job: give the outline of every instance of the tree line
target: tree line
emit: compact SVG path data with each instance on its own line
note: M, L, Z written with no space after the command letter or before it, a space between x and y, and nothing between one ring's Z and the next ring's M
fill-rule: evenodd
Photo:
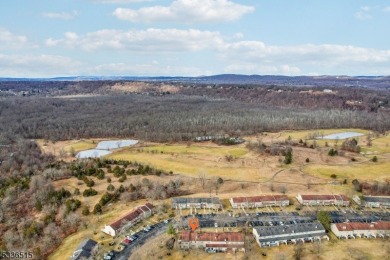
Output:
M161 141L188 141L200 136L227 134L233 136L239 136L269 131L322 128L362 128L383 132L390 129L390 118L388 113L334 109L298 109L271 107L260 103L252 103L221 99L211 99L206 97L170 96L149 96L128 94L130 95L105 96L65 99L28 97L30 98L10 98L0 102L0 132L10 135L15 134L27 139L41 138L53 141L84 138L131 137L144 140Z

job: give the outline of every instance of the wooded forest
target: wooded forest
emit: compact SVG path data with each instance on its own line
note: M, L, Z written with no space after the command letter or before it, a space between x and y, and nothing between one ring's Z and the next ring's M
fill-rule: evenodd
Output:
M107 137L133 137L138 139L158 141L184 141L191 140L197 136L227 134L234 136L259 133L265 131L278 131L288 129L355 128L371 129L380 132L388 130L390 126L390 112L389 108L390 90L340 88L332 94L314 94L290 87L283 88L254 86L231 86L209 87L202 85L190 85L179 87L177 92L161 91L159 83L147 83L142 92L116 92L109 88L113 83L107 85L91 83L96 89L83 82L80 86L72 82L67 88L66 94L95 93L90 96L74 96L70 97L41 95L4 97L0 101L0 131L4 134L8 133L29 139L42 138L55 141L69 139ZM88 85L83 90L82 85Z

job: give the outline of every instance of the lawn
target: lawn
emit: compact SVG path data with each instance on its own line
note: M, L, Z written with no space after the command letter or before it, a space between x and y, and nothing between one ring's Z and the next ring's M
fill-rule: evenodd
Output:
M388 136L383 136L372 140L372 146L369 147L367 146L362 147L362 152L376 154L390 153L390 135L386 135Z
M80 151L92 149L94 149L98 143L93 140L81 140L76 142L68 144L64 146L64 150L67 152L70 152L72 148L76 153Z
M179 147L179 149L169 148L169 150L173 150L177 152L181 150L183 152L174 154L165 152L163 154L157 153L138 152L130 149L112 154L106 157L111 159L135 161L169 172L191 176L198 176L199 173L203 173L208 177L221 177L225 179L248 180L258 180L263 177L264 177L256 166L243 166L243 159L237 159L229 163L221 154L227 151L224 147L222 151L217 151L217 148L207 154L206 153L207 148L195 148L199 153L185 153L189 150L184 150L183 147Z
M149 146L143 149L149 151L156 151L166 153L190 154L196 154L216 156L217 155L219 156L232 155L236 157L241 157L248 153L248 150L241 146L220 146L198 145L194 144L190 145L170 145L164 144L166 145L161 145Z
M359 163L344 165L306 165L303 169L304 172L314 176L328 177L330 181L332 173L338 176L336 177L341 180L345 178L349 179L370 180L378 180L385 179L390 177L390 162L386 161L374 163L372 162Z

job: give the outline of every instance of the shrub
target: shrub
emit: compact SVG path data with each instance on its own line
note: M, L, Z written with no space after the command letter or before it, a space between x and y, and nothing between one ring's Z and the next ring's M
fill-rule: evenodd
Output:
M85 197L93 196L98 194L99 193L95 190L91 188L84 190L83 195Z
M335 149L331 148L328 152L329 157L330 156L333 156L338 155L338 151Z
M101 214L102 212L102 208L100 204L96 204L93 211L94 214Z
M82 209L82 215L86 216L90 214L89 208L87 206L83 206Z
M110 191L114 191L115 189L114 185L110 184L107 186L107 190Z
M123 175L117 180L122 183L123 182L127 179L126 175Z

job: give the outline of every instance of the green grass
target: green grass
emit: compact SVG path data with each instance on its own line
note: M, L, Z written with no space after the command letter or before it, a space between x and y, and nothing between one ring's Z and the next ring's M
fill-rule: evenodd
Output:
M367 146L362 147L362 152L368 153L367 152L375 154L390 153L390 135L386 136L374 139L372 142L372 146L369 147Z
M336 174L338 179L342 179L346 178L349 179L370 180L377 180L389 178L390 174L390 162L385 161L375 163L371 162L367 162L363 164L358 163L346 165L308 165L303 168L303 171L311 175L316 176L328 177L330 181L332 180L331 175Z
M219 147L209 146L205 146L189 145L191 146L183 145L158 145L154 146L149 146L143 150L150 151L155 150L155 151L167 153L189 154L212 155L217 155L221 156L228 155L232 155L237 157L241 157L245 155L248 151L243 147L231 146L223 146Z
M93 149L96 147L97 143L95 143L91 140L81 140L75 143L68 144L64 146L64 149L66 152L70 152L72 148L73 148L76 153L80 151L86 150Z
M184 153L176 153L172 154L165 151L165 149L163 154L157 153L136 152L135 150L127 150L111 154L106 157L111 159L135 161L152 166L153 167L164 170L168 172L171 171L177 174L182 174L196 177L200 173L206 174L206 177L221 177L226 179L247 180L259 180L260 177L258 168L253 167L251 168L244 168L239 161L229 162L225 160L224 156L220 156L223 152L218 152L214 149L207 153L186 153L183 148ZM201 149L208 149L207 146ZM174 149L176 152L180 149Z

